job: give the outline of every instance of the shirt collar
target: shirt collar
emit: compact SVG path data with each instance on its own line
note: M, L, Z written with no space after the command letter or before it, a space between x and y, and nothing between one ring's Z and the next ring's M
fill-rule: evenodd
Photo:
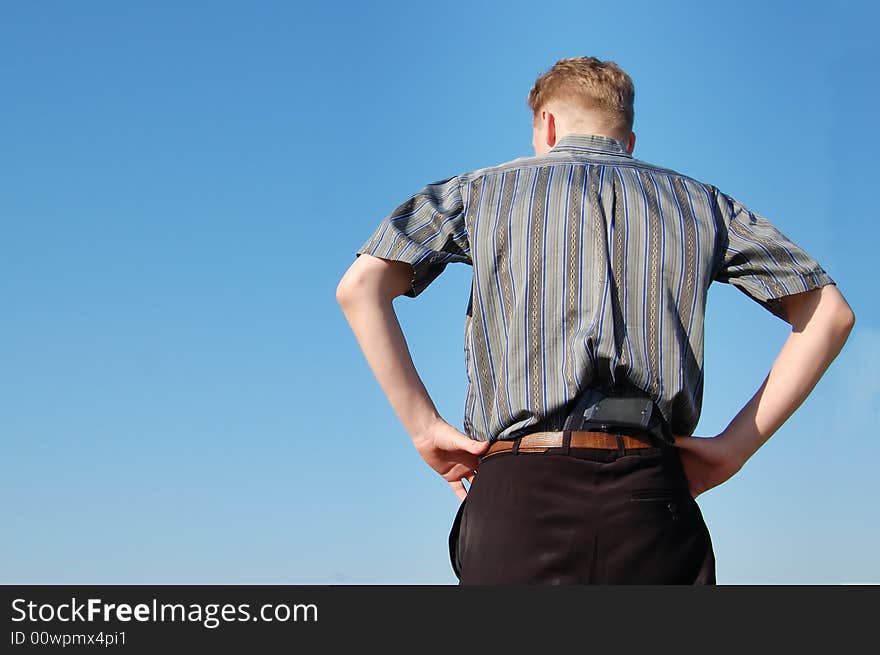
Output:
M554 152L566 150L579 150L608 153L622 155L628 157L632 157L627 151L626 145L616 139L603 135L580 133L569 133L559 138L549 152Z

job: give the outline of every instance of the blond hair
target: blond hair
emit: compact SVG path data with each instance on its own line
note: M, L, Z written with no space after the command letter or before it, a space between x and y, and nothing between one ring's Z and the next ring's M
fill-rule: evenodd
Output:
M607 127L628 134L632 131L634 119L634 86L631 77L613 61L602 61L594 57L577 57L560 59L547 71L539 76L529 94L527 102L532 111L534 122L547 103L553 101L565 103L573 109L599 113L605 120Z

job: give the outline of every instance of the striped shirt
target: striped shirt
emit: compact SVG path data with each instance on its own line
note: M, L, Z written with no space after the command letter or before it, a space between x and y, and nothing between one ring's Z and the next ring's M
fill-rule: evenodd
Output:
M464 432L476 440L510 439L535 430L560 430L570 404L590 386L625 382L652 397L674 435L692 435L700 416L703 388L704 313L709 285L714 281L730 283L778 317L786 319L778 298L836 283L816 261L767 220L712 185L632 157L621 142L603 135L567 134L545 155L522 157L427 184L385 217L357 253L410 263L414 269L409 297L417 297L452 261L473 266L471 295L464 322L464 352L468 383L464 407Z

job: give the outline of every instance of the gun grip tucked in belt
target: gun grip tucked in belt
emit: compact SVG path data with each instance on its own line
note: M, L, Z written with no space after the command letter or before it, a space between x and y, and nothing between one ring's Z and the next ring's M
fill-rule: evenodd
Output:
M572 412L566 420L564 430L598 430L612 433L616 431L623 433L632 432L645 433L662 443L674 444L674 439L668 426L652 399L637 391L629 392L615 392L612 396L610 391L596 388L592 388L580 398Z

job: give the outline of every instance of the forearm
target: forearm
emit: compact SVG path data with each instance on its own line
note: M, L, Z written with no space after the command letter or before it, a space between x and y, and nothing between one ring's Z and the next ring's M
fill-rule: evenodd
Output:
M842 348L848 337L852 325L837 318L833 311L819 309L803 326L795 327L787 339L763 383L752 398L734 418L721 435L728 443L742 464L757 451L801 405Z
M415 367L391 300L378 294L360 293L340 304L370 367L398 417L411 438L415 439L440 417Z

